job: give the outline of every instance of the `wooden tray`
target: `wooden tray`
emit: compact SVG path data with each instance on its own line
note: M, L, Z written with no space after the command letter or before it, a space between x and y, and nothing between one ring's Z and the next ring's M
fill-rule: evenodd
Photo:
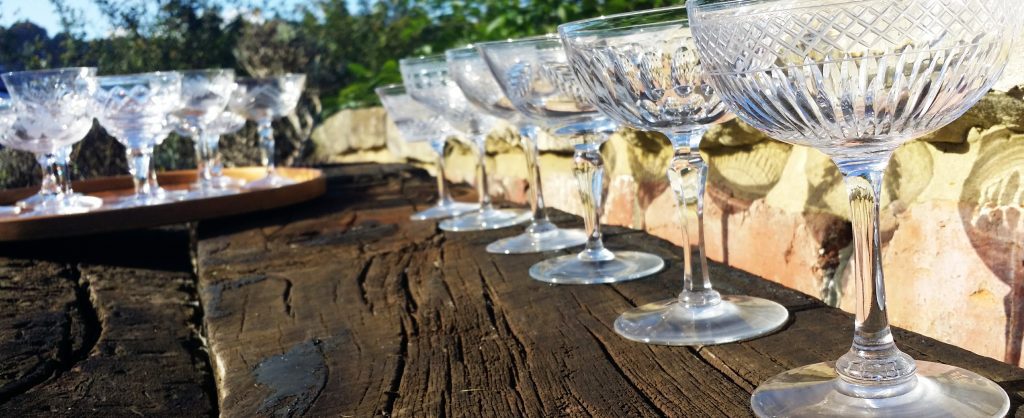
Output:
M24 217L0 217L0 241L15 241L81 235L142 228L215 218L282 207L310 200L324 194L326 190L325 178L320 170L303 168L278 168L277 172L283 176L295 180L295 184L269 189L243 191L237 194L189 200L149 206L97 210L89 213ZM117 176L78 181L72 184L76 192L101 197L107 202L133 193L131 177L127 176ZM158 173L158 180L163 188L170 190L186 189L197 179L195 169ZM224 175L249 181L264 177L265 169L261 167L224 168ZM23 188L0 191L0 205L10 205L37 192L38 188Z

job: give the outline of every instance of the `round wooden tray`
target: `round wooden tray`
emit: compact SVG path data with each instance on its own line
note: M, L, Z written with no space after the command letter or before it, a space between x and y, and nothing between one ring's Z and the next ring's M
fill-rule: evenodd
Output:
M278 168L277 173L297 183L277 188L243 191L236 194L188 200L162 204L127 208L101 209L86 213L76 214L18 217L0 217L0 241L15 241L81 235L142 228L215 218L282 207L310 200L324 194L326 189L325 179L321 170L304 168ZM100 197L109 202L133 193L131 177L127 176L117 176L78 181L72 184L76 192ZM196 180L196 170L183 170L158 173L160 186L170 191L186 189ZM265 169L261 167L224 168L224 175L249 181L259 179L265 175ZM37 192L38 188L0 190L0 205L10 205Z

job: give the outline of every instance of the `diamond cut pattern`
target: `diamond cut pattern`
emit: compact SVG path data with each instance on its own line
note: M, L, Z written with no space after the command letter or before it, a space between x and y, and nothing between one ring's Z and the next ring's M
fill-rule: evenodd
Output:
M455 129L461 133L482 141L486 133L490 131L497 123L496 119L490 116L482 114L474 109L458 85L452 80L446 60L441 59L425 60L400 61L400 68L403 78L403 82L409 95L432 110L438 113Z
M818 148L831 155L862 156L878 152L888 152L901 142L952 122L984 95L1000 73L1009 53L1009 44L1016 30L1009 18L1019 12L1020 4L1012 0L909 0L827 1L823 6L807 0L730 3L725 7L691 7L691 21L703 61L717 88L739 117L777 138Z
M647 28L643 31L627 35L611 33L606 36L599 34L577 34L567 30L565 37L570 62L580 82L590 94L593 102L604 112L619 122L636 128L663 131L683 131L719 122L731 116L704 77L689 30L681 26L672 25L662 28Z
M804 57L819 61L827 58L838 59L860 54L891 54L908 45L912 45L919 49L932 49L953 46L955 42L978 43L1008 35L1004 32L984 30L999 24L1007 10L996 14L995 0L919 1L871 0L789 10L780 8L779 4L793 5L793 2L767 2L704 13L694 12L694 26L703 26L702 31L707 34L713 33L718 49L729 51L749 50L754 41L765 46L748 60L728 62L728 67L714 64L714 68L727 68L731 71L746 71L764 69L781 64L788 65L801 65ZM705 59L720 60L729 54L712 54Z

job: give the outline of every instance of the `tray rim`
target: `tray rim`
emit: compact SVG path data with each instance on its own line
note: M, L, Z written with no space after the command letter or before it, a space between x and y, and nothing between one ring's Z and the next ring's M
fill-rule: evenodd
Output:
M326 193L326 179L322 170L311 168L281 167L276 170L280 175L301 180L294 184L268 189L245 191L237 194L204 198L149 206L103 210L87 213L21 218L0 219L0 241L20 241L77 236L146 228L212 219L279 208L311 200ZM88 193L123 190L126 186L131 187L131 176L123 175L82 180L72 183L76 190ZM196 178L196 170L177 170L159 173L158 179L169 184L179 184L191 182ZM36 192L38 187L0 190L0 202L12 202L18 198ZM264 167L237 167L224 169L224 174L232 177L251 178L256 174L263 173Z

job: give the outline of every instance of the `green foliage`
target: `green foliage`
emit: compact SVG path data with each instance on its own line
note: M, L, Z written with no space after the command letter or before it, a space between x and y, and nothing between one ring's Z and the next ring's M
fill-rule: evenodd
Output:
M339 109L368 106L379 103L373 88L385 84L401 81L396 62L406 56L441 53L446 49L475 42L520 37L554 32L558 24L590 17L670 5L677 2L661 0L572 0L492 0L470 1L432 0L381 0L370 3L365 1L354 15L348 11L343 0L322 0L305 13L302 26L317 45L315 63L319 74L315 77L323 93L324 113L330 113ZM324 18L316 19L317 12Z

